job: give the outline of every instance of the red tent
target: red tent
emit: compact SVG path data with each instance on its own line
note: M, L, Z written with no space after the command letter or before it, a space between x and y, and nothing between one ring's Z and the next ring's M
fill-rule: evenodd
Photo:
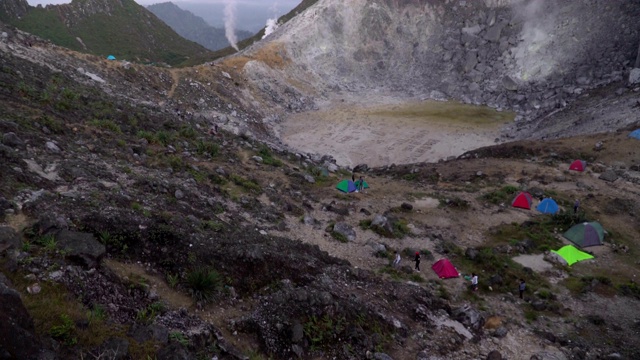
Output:
M440 278L444 279L456 277L460 276L458 272L448 259L441 259L432 265L432 268Z
M532 197L529 193L525 192L520 192L514 199L512 203L513 208L514 207L526 209L530 209L532 205L533 202Z
M569 170L572 170L582 172L585 170L587 163L586 161L580 160L577 160L573 161L569 168Z

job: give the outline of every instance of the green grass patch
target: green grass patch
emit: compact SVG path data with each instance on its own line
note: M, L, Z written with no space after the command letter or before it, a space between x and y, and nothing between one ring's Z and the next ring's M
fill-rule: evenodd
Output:
M258 152L258 154L263 160L263 164L279 167L283 165L282 161L274 157L270 149L266 146L261 146Z
M89 123L90 125L107 130L119 134L123 133L119 125L114 122L114 121L106 119L92 119Z
M497 205L505 203L510 203L513 199L514 195L520 190L516 187L511 185L507 185L499 189L485 194L480 197L481 200Z
M198 301L205 302L211 301L215 293L221 289L223 284L222 276L215 270L211 269L196 269L187 274L186 281L186 285L192 297Z
M253 180L251 179L247 179L239 175L234 174L230 174L229 178L233 183L239 186L248 191L260 193L262 190L259 184Z

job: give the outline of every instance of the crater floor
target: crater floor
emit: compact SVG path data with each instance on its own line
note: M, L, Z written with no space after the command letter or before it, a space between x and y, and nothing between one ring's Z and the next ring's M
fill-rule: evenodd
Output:
M427 102L392 103L370 106L341 103L333 103L317 111L291 115L276 127L276 132L284 143L299 151L332 155L340 166L353 166L362 163L374 166L423 162L434 162L452 156L458 156L467 151L495 143L505 125L513 120L514 114L510 112L499 112L489 108L450 102L425 101Z

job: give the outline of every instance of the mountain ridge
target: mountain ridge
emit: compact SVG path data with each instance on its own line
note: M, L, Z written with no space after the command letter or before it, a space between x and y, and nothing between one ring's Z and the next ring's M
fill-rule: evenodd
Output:
M202 46L181 37L149 11L132 0L74 0L68 4L31 7L23 0L6 0L0 8L0 16L7 22L21 29L73 50L104 56L112 54L119 58L142 62L162 62L172 65L179 65L191 62L202 62L210 56L210 52Z
M146 8L167 24L182 37L200 44L210 50L215 51L230 46L225 34L225 30L207 24L205 20L171 2L165 2L147 6ZM241 30L236 30L236 35L239 41L243 40L252 36L253 34L247 31Z

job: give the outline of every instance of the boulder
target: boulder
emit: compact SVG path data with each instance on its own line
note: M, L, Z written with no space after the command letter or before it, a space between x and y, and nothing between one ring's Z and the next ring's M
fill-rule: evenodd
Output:
M631 70L629 77L629 83L632 84L640 84L640 68L635 68Z
M479 331L484 325L485 318L475 309L467 305L453 310L452 313L452 318L460 322L464 325L474 330Z
M181 345L176 343L172 343L172 344L159 350L156 357L159 360L195 360L198 359Z
M0 357L11 359L36 359L40 346L39 341L35 334L34 324L22 301L18 292L7 286L4 282L0 281Z
M489 360L502 360L503 358L500 352L496 350L492 350L487 356L486 359Z
M354 166L353 172L366 172L370 169L369 168L367 164L358 164L355 168Z
M474 248L467 248L465 252L465 256L469 259L471 260L475 260L478 255L478 250Z
M20 249L22 245L21 239L18 233L10 227L2 226L0 229L0 254L7 250L12 249Z
M316 182L314 177L312 175L306 174L305 173L304 178L307 182L312 184Z
M502 80L502 84L505 89L511 91L515 91L518 89L518 85L515 80L514 80L509 76L505 76Z
M56 233L57 246L66 252L67 256L70 260L88 268L95 268L99 263L106 251L105 246L96 240L92 234L72 231L68 230L62 230Z
M405 202L404 201L401 205L401 209L408 211L414 210L413 209L413 205Z
M487 30L483 37L486 40L492 42L499 42L503 28L504 25L501 23L497 23L487 29Z
M162 326L158 325L141 326L135 325L129 332L129 336L138 342L143 343L149 341L155 341L163 344L167 344L169 339L169 333L168 329Z
M352 226L349 225L345 223L339 222L341 223L336 223L333 228L333 231L342 235L349 241L355 241L356 237L356 233Z
M2 143L10 147L15 148L23 149L26 148L25 142L21 139L14 133L13 132L9 132L4 134L2 139Z
M49 141L45 143L45 146L46 150L52 153L60 153L61 151L61 149L54 143L50 141Z
M617 180L618 179L618 175L612 170L607 170L599 176L599 179L601 179L608 182L613 182Z
M373 354L373 359L376 360L393 360L393 358L388 355L384 353L383 353L378 352Z

